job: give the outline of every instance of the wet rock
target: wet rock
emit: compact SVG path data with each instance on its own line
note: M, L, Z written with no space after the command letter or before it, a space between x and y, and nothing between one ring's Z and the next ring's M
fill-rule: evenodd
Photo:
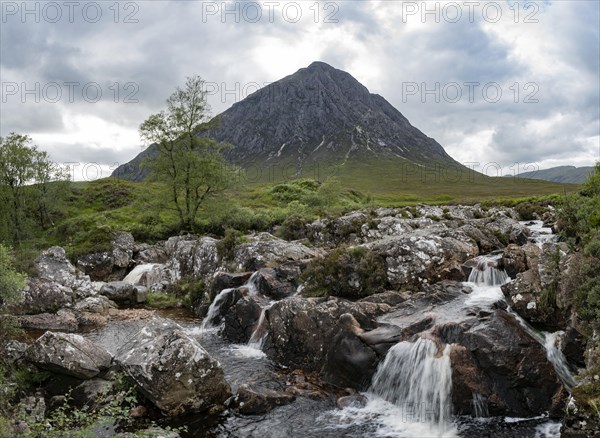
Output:
M249 415L263 414L269 412L278 406L286 405L295 400L295 396L287 393L245 384L241 384L233 402L237 410L240 414Z
M560 340L560 349L569 363L574 365L579 368L585 368L585 354L587 339L582 332L583 330L575 315L573 315L569 321L563 335Z
M115 281L104 284L100 290L100 294L115 302L131 302L134 297L133 293L135 288L129 283L121 281Z
M248 294L248 290L245 288L236 288L234 289L226 289L220 292L215 299L213 304L216 312L206 316L208 323L213 326L218 326L229 311L240 299Z
M472 414L472 394L480 394L486 401L490 415L506 415L523 417L537 415L541 412L554 410L553 397L562 394L563 387L551 363L547 360L545 350L534 338L530 336L512 316L503 310L496 310L485 322L473 317L462 322L450 323L435 327L435 332L443 343L454 344L451 351L453 391L453 404L456 414Z
M147 302L148 290L145 286L137 285L133 287L132 298L132 302L136 304L141 304Z
M119 349L115 360L126 373L135 381L142 393L166 415L175 416L189 413L219 410L223 408L223 404L231 394L231 389L225 380L222 368L196 340L187 335L180 326L171 321L160 318L153 318L141 330Z
M375 351L361 339L360 335L363 331L356 319L350 314L343 314L339 319L338 323L332 333L332 340L322 370L325 381L339 387L350 387L360 389L367 389L376 370L379 359Z
M275 300L286 298L292 295L296 292L296 288L294 285L280 277L275 269L264 268L259 270L258 270L254 278L254 283L259 293Z
M561 286L561 275L567 257L561 246L554 243L545 243L541 250L533 245L527 245L523 248L527 261L528 270L517 274L514 281L500 286L509 305L522 317L535 326L552 331L564 328L566 324L565 317L565 311L560 309L557 296Z
M312 249L298 242L289 242L278 238L268 233L260 233L255 236L249 236L250 242L239 245L236 249L235 254L234 261L239 270L255 271L265 267L269 264L279 264L287 262L302 262L322 254L322 250Z
M353 316L363 329L372 329L376 327L375 318L391 309L388 305L365 302L361 303L348 301L332 297L328 299L306 299L298 297L293 297L275 303L266 312L266 320L269 334L266 339L263 349L271 359L281 364L309 371L320 372L322 368L332 344L333 337L337 332L338 321L342 315L347 313Z
M238 288L242 286L251 278L252 272L233 273L225 272L217 272L214 276L211 286L211 291L210 296L211 302L218 293L224 289Z
M405 301L409 298L409 292L400 291L388 291L380 293L374 294L357 301L362 302L379 303L386 304L393 307Z
M19 317L21 328L43 330L52 330L69 332L73 332L77 331L79 324L75 314L73 311L66 309L61 309L55 314L46 313L34 315L26 315Z
M339 409L343 409L349 407L353 407L360 408L365 407L368 401L364 395L358 394L356 395L344 396L337 399L336 405Z
M51 371L82 379L89 379L98 375L102 370L106 369L111 365L112 357L107 351L79 335L73 334L57 333L48 331L29 346L24 357L30 362L41 368Z
M510 244L505 249L499 264L499 269L504 269L511 279L515 279L518 273L522 273L528 270L527 257L525 253L521 247L515 244Z
M224 318L224 325L222 331L222 335L231 342L238 343L248 343L259 319L262 310L260 305L253 297L247 296L237 296L237 300L229 308L225 313Z

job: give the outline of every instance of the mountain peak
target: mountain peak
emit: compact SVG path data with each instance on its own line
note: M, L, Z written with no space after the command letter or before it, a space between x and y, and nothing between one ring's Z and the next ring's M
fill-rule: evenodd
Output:
M382 159L428 166L435 162L443 162L461 166L451 158L438 143L411 125L405 117L381 96L373 94L350 74L321 61L315 61L308 66L255 92L219 115L219 126L201 135L234 145L229 152L228 160L243 167L255 166L289 165L301 170L315 163L324 162L343 166L350 162L360 163ZM131 167L130 163L125 166L130 174Z

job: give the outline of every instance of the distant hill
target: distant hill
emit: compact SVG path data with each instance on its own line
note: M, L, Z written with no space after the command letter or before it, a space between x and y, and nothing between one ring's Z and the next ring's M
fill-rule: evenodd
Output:
M308 66L255 92L219 115L219 125L203 135L234 145L227 157L230 161L244 168L263 166L286 166L298 173L311 174L310 167L324 163L339 167L363 162L419 166L428 167L434 164L450 165L462 169L467 169L448 155L440 144L410 124L403 115L381 96L371 93L351 75L322 62L314 62ZM145 178L146 170L139 167L143 158L157 155L157 149L154 144L129 162L116 169L112 176L137 181Z
M522 173L517 176L520 178L536 179L559 183L580 184L586 181L589 176L593 171L595 167L584 167L562 166L552 168Z

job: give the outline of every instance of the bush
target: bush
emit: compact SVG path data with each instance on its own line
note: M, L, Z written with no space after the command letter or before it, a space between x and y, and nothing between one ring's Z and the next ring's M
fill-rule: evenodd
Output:
M176 295L161 291L150 291L147 296L147 305L150 307L160 309L178 307L182 304L179 299Z
M287 240L297 240L302 239L306 237L306 218L299 214L292 213L290 216L288 216L279 228L277 233L280 238Z
M331 252L324 258L313 260L302 276L306 281L303 294L309 296L335 296L352 299L357 299L384 291L387 284L385 262L378 256L364 247L342 247Z
M225 231L225 235L216 245L217 253L220 259L226 261L233 261L235 254L236 246L242 243L243 235L240 231L233 229L229 229Z

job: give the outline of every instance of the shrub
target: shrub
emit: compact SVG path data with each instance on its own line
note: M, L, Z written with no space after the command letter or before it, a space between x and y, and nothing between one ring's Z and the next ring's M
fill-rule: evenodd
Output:
M278 236L286 240L297 240L302 239L306 237L306 219L302 215L293 213L287 217L279 228L277 232Z
M229 229L225 231L225 235L216 245L217 253L220 259L226 261L232 261L235 256L235 250L238 244L242 243L243 235L240 231L233 229Z
M371 251L363 247L342 247L331 252L326 257L314 260L303 274L303 278L306 282L303 294L309 296L335 296L352 299L358 299L384 290L387 282L385 263L382 259Z

